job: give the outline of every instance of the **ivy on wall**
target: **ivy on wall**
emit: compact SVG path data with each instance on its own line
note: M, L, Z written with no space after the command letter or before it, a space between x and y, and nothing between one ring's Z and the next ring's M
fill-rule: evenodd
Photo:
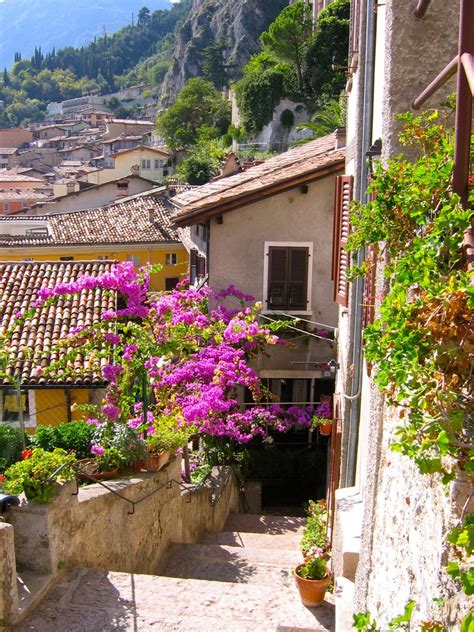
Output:
M376 167L369 191L376 197L366 205L355 204L351 216L353 230L349 244L351 251L373 245L379 259L388 262L384 269L387 291L381 303L378 318L365 330L365 356L376 368L375 381L393 405L398 406L401 421L393 448L414 459L423 474L442 473L443 483L452 480L458 471L474 474L472 373L474 288L471 283L463 245L463 236L471 221L472 211L461 206L459 198L452 190L453 136L449 129L449 113L435 110L418 116L407 114L400 116L405 126L400 140L414 158L398 157ZM365 266L353 268L352 275L365 274ZM474 201L472 190L469 203Z

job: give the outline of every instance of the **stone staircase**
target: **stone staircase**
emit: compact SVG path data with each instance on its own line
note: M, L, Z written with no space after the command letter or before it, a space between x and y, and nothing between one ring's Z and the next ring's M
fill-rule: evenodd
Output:
M332 595L328 594L325 602L320 608L308 609L301 604L291 571L301 560L298 545L304 520L300 518L242 514L229 516L224 532L206 534L198 544L174 544L155 575L142 575L77 568L66 574L32 616L17 627L17 631L64 632L88 631L95 632L122 631L139 632L143 630L201 632L265 632L328 631L334 629L334 609Z

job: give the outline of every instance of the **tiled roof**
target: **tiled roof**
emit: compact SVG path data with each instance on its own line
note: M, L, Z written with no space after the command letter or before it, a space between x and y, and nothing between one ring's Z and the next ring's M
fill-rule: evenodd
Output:
M1 170L0 173L0 183L5 182L33 182L44 183L42 179L32 177L25 175L19 174L15 172L10 173L9 171Z
M144 151L150 151L154 153L160 154L160 155L169 157L171 155L167 151L149 146L143 145L137 145L137 146L129 148L122 149L117 151L113 156L121 156L121 155L129 152Z
M0 189L0 200L34 200L38 201L43 200L47 200L50 196L43 192L37 189Z
M71 282L86 274L97 276L109 271L113 263L109 261L90 262L56 262L0 263L0 335L12 329L11 346L13 360L7 367L6 374L18 380L23 385L98 385L103 382L97 365L93 367L90 357L80 354L76 355L73 363L74 369L74 376L47 376L38 374L38 368L43 368L62 358L68 351L67 346L60 350L55 348L58 342L72 332L74 327L93 324L100 321L103 312L116 307L116 293L99 289L86 291L74 296L63 296L54 304L40 308L32 318L18 324L15 315L22 310L26 311L33 306L39 289L45 286L52 287L59 283ZM9 383L6 379L3 384Z
M246 203L251 196L253 201L259 196L265 197L265 193L276 186L294 186L295 181L302 181L318 177L318 172L331 167L337 168L342 167L345 157L345 150L336 150L336 132L321 138L293 148L244 171L231 176L214 181L186 192L173 198L173 202L178 208L174 218L178 225L182 225L205 212L225 210L225 205L231 205L235 208Z
M0 154L8 154L12 155L16 153L18 150L18 148L4 147L0 147Z
M9 219L0 217L0 247L14 247L72 245L135 244L144 243L176 243L180 241L176 229L172 226L171 217L173 210L164 192L164 186L158 190L142 193L126 198L122 201L103 207L41 216L33 216L35 220L41 219L48 223L49 236L35 235L5 235L1 224ZM18 222L32 220L31 216L17 217Z

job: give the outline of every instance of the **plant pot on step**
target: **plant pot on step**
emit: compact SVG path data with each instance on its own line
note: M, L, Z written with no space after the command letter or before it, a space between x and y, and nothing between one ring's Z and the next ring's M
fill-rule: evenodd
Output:
M167 464L171 457L171 453L168 451L164 451L159 454L155 455L148 455L145 460L144 469L148 471L158 471L161 469Z
M324 579L310 579L302 577L298 574L298 570L304 565L302 564L297 566L294 572L295 580L297 586L300 594L300 598L303 604L308 607L318 607L324 602L325 594L331 582L329 574Z

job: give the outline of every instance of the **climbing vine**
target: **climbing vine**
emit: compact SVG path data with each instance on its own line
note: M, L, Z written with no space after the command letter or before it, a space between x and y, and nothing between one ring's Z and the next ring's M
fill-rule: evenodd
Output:
M401 421L393 448L414 459L422 473L442 473L444 483L454 478L458 470L474 474L473 420L472 375L474 289L470 281L463 243L464 233L471 223L472 211L463 207L451 186L453 163L453 136L449 129L449 112L435 110L421 115L405 114L400 117L405 125L400 140L414 158L400 156L376 167L369 189L375 198L366 205L355 203L351 217L353 229L348 246L353 252L369 245L379 261L385 262L386 288L377 319L365 330L365 355L376 367L375 381L393 404L399 408ZM368 257L363 267L353 268L353 275L365 274L369 265ZM471 190L470 205L474 201Z

